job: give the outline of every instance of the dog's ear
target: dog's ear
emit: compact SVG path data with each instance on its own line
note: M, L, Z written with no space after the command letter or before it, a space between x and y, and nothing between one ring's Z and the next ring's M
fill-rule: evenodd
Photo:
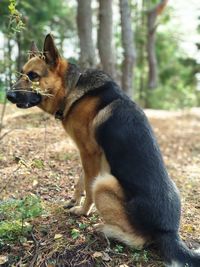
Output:
M30 49L28 56L28 60L31 59L31 58L36 56L39 52L39 51L34 41L32 41Z
M60 57L59 53L55 45L53 38L51 34L48 34L45 39L44 43L43 52L45 59L46 63L52 67L56 67L57 64Z

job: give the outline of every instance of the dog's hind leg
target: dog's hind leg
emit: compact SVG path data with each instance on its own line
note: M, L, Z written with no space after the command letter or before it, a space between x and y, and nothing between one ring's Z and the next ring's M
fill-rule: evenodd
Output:
M109 174L105 174L102 176L98 176L95 181L93 185L93 199L97 209L100 214L104 220L105 224L99 225L98 228L108 237L114 238L128 245L139 249L143 247L146 242L145 238L140 235L129 222L124 206L124 198L122 189L116 178Z

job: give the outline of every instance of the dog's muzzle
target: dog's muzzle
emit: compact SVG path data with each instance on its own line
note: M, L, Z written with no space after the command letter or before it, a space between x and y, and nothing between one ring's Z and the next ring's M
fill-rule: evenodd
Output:
M8 100L13 103L15 104L17 100L16 92L15 92L11 90L9 90L8 92L7 90L7 95L6 95Z
M42 100L42 95L36 92L27 90L28 91L21 91L9 90L7 93L7 99L14 104L16 104L18 108L29 108L38 105Z

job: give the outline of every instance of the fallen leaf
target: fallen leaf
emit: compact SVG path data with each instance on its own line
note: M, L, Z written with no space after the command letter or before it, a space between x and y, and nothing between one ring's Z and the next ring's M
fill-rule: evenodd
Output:
M97 252L97 251L93 253L93 257L96 258L102 257L104 255L100 252Z
M54 239L59 239L63 237L63 235L61 234L55 234Z
M6 264L4 263L8 262L8 257L3 255L0 255L0 265L2 264Z
M34 180L32 186L33 184L33 188L34 187L38 185L38 180Z

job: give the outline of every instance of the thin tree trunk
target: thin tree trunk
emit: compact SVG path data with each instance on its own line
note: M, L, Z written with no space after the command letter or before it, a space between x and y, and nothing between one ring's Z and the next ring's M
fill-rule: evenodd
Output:
M120 4L121 22L122 42L122 44L124 52L124 58L122 66L122 73L123 71L122 78L122 87L125 92L131 97L133 93L133 84L134 68L136 57L136 49L135 49L133 33L131 23L131 15L130 8L128 0L120 0Z
M139 10L137 11L141 14L141 18L140 25L138 25L138 31L142 31L140 33L140 41L137 48L139 52L138 60L140 64L140 70L139 89L139 98L142 102L145 107L145 86L145 57L146 39L146 22L145 20L146 16L144 16L144 12L145 6L144 0L142 0L141 3L141 10Z
M11 56L12 50L11 41L9 37L8 37L7 41L8 53L8 84L10 88L9 89L11 88L12 84L12 61Z
M21 46L21 42L20 33L17 33L16 38L18 49L17 65L17 71L19 71L20 73L22 66L22 59Z
M83 68L94 67L96 63L95 56L95 51L93 43L92 32L92 15L91 0L78 0L77 19L77 23L78 33L80 44L80 66Z
M98 40L98 49L102 67L105 72L115 79L116 78L115 67L114 53L113 38L113 28L112 7L112 0L99 0L99 19Z
M9 58L8 60L10 61L11 60L10 55L11 57L11 51L10 40L8 37L7 41L5 37L4 38L4 53L3 57L4 59L5 77L5 94L2 108L0 116L0 139L2 139L1 130L2 132L3 126L3 121L6 109L7 100L6 95L7 90L10 89L11 83L11 78L8 78L7 71L7 66L9 70L10 72L10 62L8 62L8 66L7 63L7 58ZM8 47L8 53L7 55L6 47Z
M158 81L157 59L156 56L156 28L157 30L156 22L157 16L161 14L163 11L168 1L169 0L161 0L159 4L158 4L147 12L147 29L148 33L147 40L147 46L148 62L149 68L148 83L148 87L149 89L153 89L157 87Z

